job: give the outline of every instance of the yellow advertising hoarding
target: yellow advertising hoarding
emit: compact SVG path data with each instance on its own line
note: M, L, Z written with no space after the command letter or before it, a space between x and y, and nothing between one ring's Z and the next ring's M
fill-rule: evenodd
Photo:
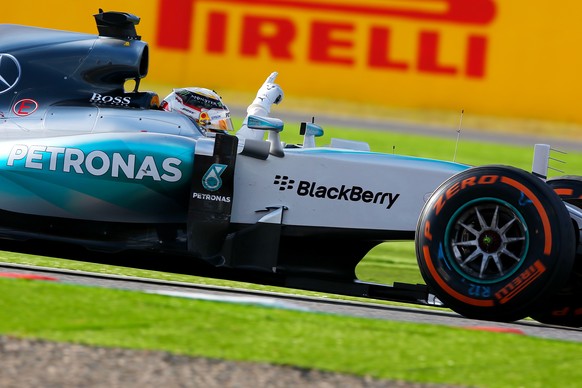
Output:
M398 107L467 110L477 114L525 117L582 123L582 109L578 108L582 86L582 54L578 48L582 37L582 28L578 20L582 7L580 1L568 0L553 4L516 0L364 0L357 2L345 0L220 0L76 1L54 0L25 7L15 2L4 4L0 22L97 33L92 16L100 9L130 12L141 17L138 32L151 48L149 80L177 87L197 85L222 90L254 92L271 71L280 72L278 80L288 96L329 99Z

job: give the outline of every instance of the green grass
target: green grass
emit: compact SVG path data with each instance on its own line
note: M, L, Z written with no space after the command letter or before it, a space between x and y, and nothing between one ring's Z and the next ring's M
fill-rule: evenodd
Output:
M385 243L372 249L360 263L356 269L356 274L360 280L376 283L391 284L395 282L401 282L414 284L419 283L424 283L420 274L415 257L414 246L414 242L410 241L400 242L401 241Z
M0 333L26 337L143 349L159 349L178 353L236 360L268 362L400 380L480 386L510 387L521 386L566 386L582 378L580 344L495 333L481 332L438 326L403 323L261 308L252 306L196 301L130 292L55 284L0 279ZM401 154L451 160L454 152L454 140L410 135L325 127L326 137L317 140L318 145L327 144L331 137L367 141L374 151L392 152L393 146ZM413 242L391 242L375 247L357 267L357 274L363 280L389 284L393 282L422 283L415 259ZM156 278L170 280L286 292L290 290L190 276L140 270L0 251L0 261ZM532 148L462 141L456 160L470 165L509 164L528 170L531 166ZM582 153L559 155L568 164L559 167L572 175L582 173ZM292 131L283 132L283 141L300 144L301 138Z
M509 165L531 171L533 158L534 144L518 145L509 145L482 141L478 142L460 139L455 156L456 140L456 131L452 130L449 138L426 136L396 132L388 132L335 127L324 127L324 136L316 139L316 145L321 146L330 144L331 138L338 138L368 142L372 151L405 155L452 161L474 166L497 164ZM551 156L559 161L551 161L549 166L565 172L563 173L549 169L549 177L561 175L582 175L582 150L578 152L569 152L565 154L552 151ZM300 122L290 122L285 124L285 129L281 134L282 141L291 144L302 144L302 137L298 134ZM232 120L236 129L243 122L239 117Z
M486 387L551 387L569 386L582 378L582 361L579 344L510 334L486 332L457 328L320 314L229 303L200 301L127 291L85 287L47 282L0 279L0 332L14 336L114 347L168 351L179 354L252 362L265 362L389 379Z

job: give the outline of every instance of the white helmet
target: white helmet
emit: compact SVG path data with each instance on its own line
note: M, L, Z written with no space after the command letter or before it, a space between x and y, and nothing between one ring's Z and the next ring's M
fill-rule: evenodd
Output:
M210 89L195 87L184 88L176 89L165 98L160 105L163 110L170 111L175 111L186 115L193 119L201 129L208 131L232 131L233 127L228 107L224 105L220 96L215 92Z

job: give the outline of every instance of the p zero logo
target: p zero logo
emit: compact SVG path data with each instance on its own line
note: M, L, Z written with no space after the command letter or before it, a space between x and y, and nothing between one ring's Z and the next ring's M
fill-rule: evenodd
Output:
M163 48L187 51L191 49L202 50L205 54L222 55L233 54L248 58L258 57L265 52L274 60L297 61L335 66L365 67L376 70L425 73L446 76L462 76L470 78L484 78L486 74L488 39L486 29L496 17L496 0L386 0L382 3L356 3L352 1L290 0L160 0L157 43ZM206 26L204 41L196 39L203 47L192 47L193 26L196 21ZM446 26L461 27L463 41L446 36L441 29ZM446 63L441 59L443 52L451 47L462 52L454 62ZM412 41L415 49L404 52L392 52L396 45L408 45ZM235 12L228 9L236 6L245 8L243 12ZM302 12L301 18L290 16L290 12ZM412 25L404 28L402 21Z

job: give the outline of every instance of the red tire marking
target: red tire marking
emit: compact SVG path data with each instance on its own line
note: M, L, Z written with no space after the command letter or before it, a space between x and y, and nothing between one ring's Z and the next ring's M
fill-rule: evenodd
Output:
M573 189L559 188L554 189L555 193L561 196L571 196L573 193Z
M538 211L542 219L542 223L544 228L544 235L545 239L544 254L547 255L551 255L552 243L552 237L549 218L546 212L538 198L527 188L522 184L510 178L506 177L502 177L501 180L502 182L514 187L524 193L532 202Z
M427 245L423 245L423 253L426 259L427 266L433 278L439 285L443 289L451 296L463 302L474 306L485 307L492 307L494 304L492 300L480 300L468 297L458 292L453 289L440 277L433 264L429 249Z
M526 288L538 278L546 271L546 268L540 260L538 260L518 276L510 283L497 292L496 291L495 295L499 300L500 304L505 304ZM531 273L531 276L526 277L525 279L526 280L522 279L522 275Z

